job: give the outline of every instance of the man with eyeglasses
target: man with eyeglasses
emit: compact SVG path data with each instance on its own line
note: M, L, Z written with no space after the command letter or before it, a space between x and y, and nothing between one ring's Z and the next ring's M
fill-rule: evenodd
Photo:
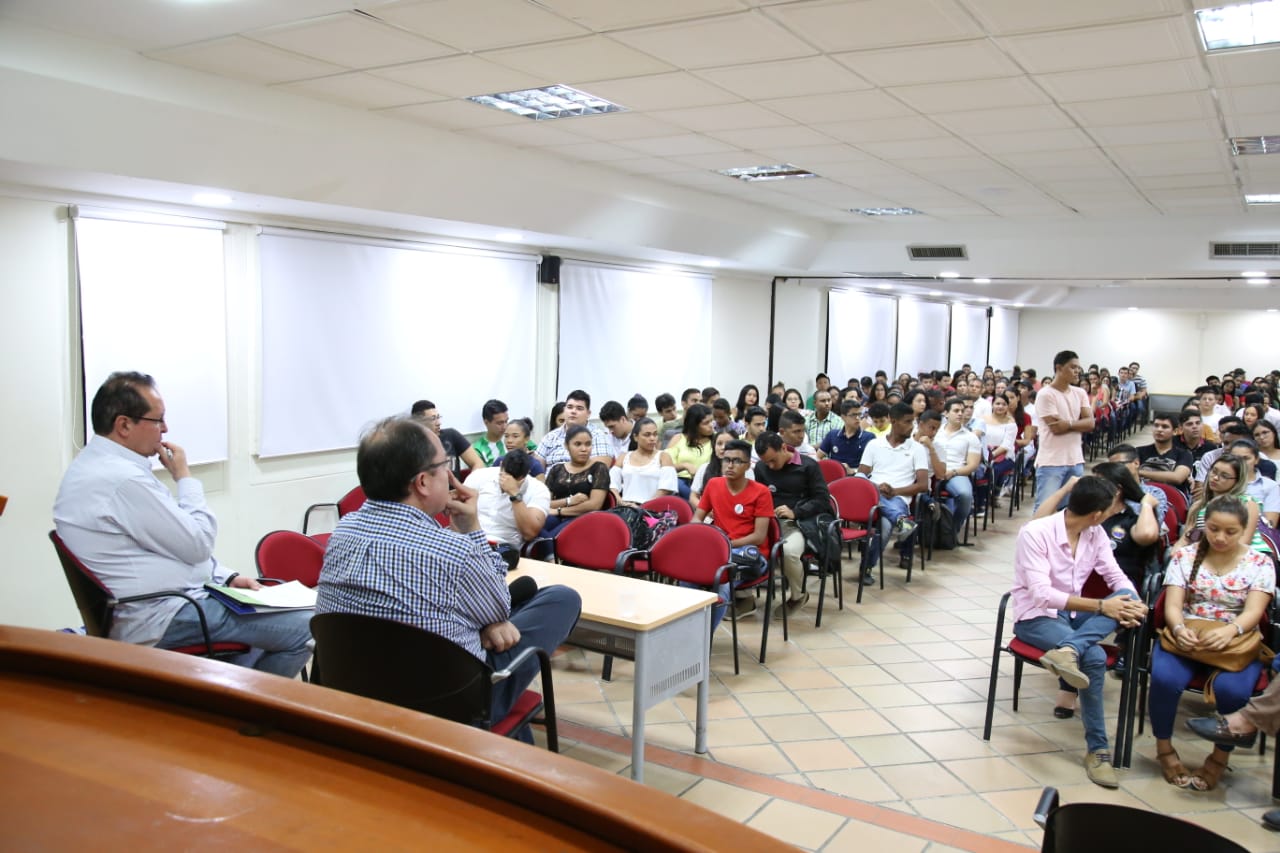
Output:
M736 583L741 583L758 578L767 566L769 520L774 514L773 501L768 487L747 478L751 463L751 446L743 440L735 439L726 443L721 461L722 476L713 478L705 484L694 517L694 522L703 522L709 517L712 523L724 532L736 554L745 556L753 546L758 562L753 566L745 564L744 556L739 556ZM737 618L749 615L756 610L755 597L748 592L734 602ZM724 609L717 607L712 615L717 625ZM721 599L727 599L727 590L721 590Z
M473 470L484 467L484 463L479 454L461 432L451 428L442 428L442 416L434 403L428 400L418 400L411 406L411 415L423 421L438 437L450 462L450 468L455 474L460 472L464 467Z
M52 510L57 531L66 546L117 599L166 591L182 591L195 602L174 595L120 604L114 610L109 637L120 641L169 649L203 644L202 616L213 642L245 643L262 652L250 664L257 670L295 678L310 656L309 610L239 616L207 593L205 582L245 589L261 588L256 580L219 564L212 556L218 522L206 504L201 483L191 475L184 448L163 438L168 429L164 402L151 376L134 372L114 372L96 392L90 408L94 435L65 473ZM151 457L157 457L176 483L177 500L153 473Z
M459 482L448 470L449 461L437 436L415 418L393 417L381 421L362 437L357 452L357 474L368 499L362 508L341 518L328 543L318 585L317 613L353 613L397 621L441 635L497 670L505 668L526 647L555 650L574 628L582 607L578 593L565 586L544 587L528 598L514 604L506 582L507 563L489 544L477 516L478 493ZM540 668L533 656L508 679L492 687L491 719L502 720ZM450 518L450 527L442 527L435 517L444 511ZM526 726L518 735L527 743L533 740Z

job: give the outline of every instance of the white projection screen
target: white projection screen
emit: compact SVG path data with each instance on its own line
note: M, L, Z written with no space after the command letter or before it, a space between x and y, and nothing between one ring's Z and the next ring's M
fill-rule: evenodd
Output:
M466 433L482 430L481 407L489 398L503 399L514 413L534 410L536 257L270 229L260 237L262 398L258 455L268 457L354 447L364 427L384 416L407 412L414 400L426 398L437 404L445 425Z
M849 377L871 375L882 368L890 376L895 376L895 330L897 326L897 301L890 297L877 296L858 291L832 290L828 296L828 314L827 371L835 385L842 386Z
M652 404L659 393L670 392L678 398L683 388L708 385L712 339L711 312L711 277L688 273L640 270L567 260L561 267L560 294L558 400L575 388L590 393L594 415L609 398L623 403L638 392ZM723 330L726 341L734 338L732 330Z
M949 335L950 307L947 303L926 302L907 297L901 297L898 304L897 373L908 372L915 374L927 370L946 369L949 354Z
M1019 332L1019 314L1017 310L994 305L992 309L990 332L989 364L1007 371L1018 360Z
M164 400L169 440L183 447L193 465L228 459L227 366L223 223L141 215L133 219L125 212L73 209L79 293L87 432L92 433L89 411L92 398L107 376L116 371L136 371L153 375Z
M958 303L951 305L951 340L949 370L956 371L966 362L979 372L987 362L988 333L989 329L986 306L973 306Z

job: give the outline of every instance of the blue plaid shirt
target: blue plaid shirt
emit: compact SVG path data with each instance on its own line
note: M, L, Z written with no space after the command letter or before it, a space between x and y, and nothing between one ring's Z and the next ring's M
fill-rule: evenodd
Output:
M343 516L328 543L318 586L316 613L339 612L367 615L406 623L446 637L483 661L487 658L479 637L481 628L509 619L510 596L505 579L506 563L489 545L483 531L461 534L440 526L434 518L414 507L396 502L369 500L358 511Z

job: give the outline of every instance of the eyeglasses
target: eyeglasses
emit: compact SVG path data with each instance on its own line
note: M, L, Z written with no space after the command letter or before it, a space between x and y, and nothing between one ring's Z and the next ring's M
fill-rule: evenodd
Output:
M438 414L423 416L422 420L427 421L427 422L438 423L442 420L442 415Z
M748 464L748 460L743 458L731 457L722 457L722 465L744 465Z
M1234 481L1239 478L1233 473L1224 473L1218 470L1211 470L1208 476L1212 479L1230 481Z
M157 418L144 416L141 416L133 419L137 421L146 421L154 423L160 426L166 426L166 421L164 417Z
M447 458L439 462L430 464L425 467L415 474L415 479L418 474L426 473L427 474L432 474L439 468L449 465L452 460Z

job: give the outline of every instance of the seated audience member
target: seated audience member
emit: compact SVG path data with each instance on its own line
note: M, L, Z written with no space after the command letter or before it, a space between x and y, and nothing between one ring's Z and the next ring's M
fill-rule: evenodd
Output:
M605 430L589 424L591 403L589 394L582 390L572 390L567 396L564 405L564 423L544 436L535 453L549 468L557 463L566 461L569 457L567 437L568 430L575 426L581 426L585 428L591 440L590 456L592 460L603 462L606 468L613 463L611 438Z
M783 407L785 410L798 412L803 414L805 412L804 405L804 398L802 394L798 389L790 388L783 395Z
M1146 618L1146 608L1115 561L1109 539L1100 525L1115 503L1116 486L1099 477L1082 476L1069 491L1066 509L1026 523L1018 533L1014 564L1014 636L1046 652L1040 663L1060 680L1059 707L1067 708L1072 687L1079 692L1087 749L1084 765L1089 779L1102 787L1119 787L1109 753L1103 697L1106 654L1098 644L1119 627L1134 628ZM1112 592L1102 600L1082 597L1083 584L1096 571Z
M804 409L811 411L816 407L816 397L819 392L824 391L828 391L834 393L828 375L824 373L819 373L815 378L815 391L805 400ZM820 438L812 443L816 444L820 442ZM830 410L830 403L828 407Z
M560 428L564 425L566 419L565 412L565 403L562 401L558 401L552 407L549 418L548 433Z
M808 441L815 448L819 446L828 433L839 430L842 425L841 419L832 409L832 391L825 389L820 389L812 396L813 402L812 411L805 415L803 423Z
M1145 416L1148 409L1149 401L1149 394L1147 384L1147 380L1139 374L1140 364L1136 361L1129 364L1129 377L1135 387L1134 398L1137 404L1140 416Z
M700 391L700 397L699 402L710 407L714 404L715 400L720 398L720 392L713 386L708 386Z
M710 460L712 456L712 440L714 436L714 425L711 410L699 403L695 403L686 410L681 434L674 437L666 450L675 466L678 478L678 490L681 497L688 500L692 479L699 466Z
M888 434L890 427L890 405L882 401L875 401L867 408L867 421L866 430L875 438L881 438Z
M1203 454L1197 462L1192 475L1192 493L1196 498L1200 495L1207 475L1214 462L1226 453L1227 447L1234 441L1241 439L1251 439L1251 434L1241 421L1233 416L1226 416L1221 418L1219 426L1221 442L1218 447Z
M719 396L711 405L713 420L713 425L716 435L727 433L736 438L742 435L745 429L742 425L733 420L731 406L725 398Z
M780 414L777 430L789 447L793 449L797 454L816 460L818 451L809 443L805 427L805 415L797 410L785 410Z
M991 479L993 494L1002 497L1008 494L1011 489L1009 475L1013 472L1017 449L1018 425L1009 409L1008 400L1002 396L994 396L989 404L990 412L981 419L985 422L984 440L992 466L992 475ZM998 498L993 496L993 502L998 504Z
M918 419L921 414L929 409L929 399L927 393L921 388L917 388L906 392L903 398L903 402L912 408L914 418Z
M868 405L877 402L884 402L887 398L889 391L889 387L882 379L873 384L868 397Z
M813 517L822 512L829 512L829 493L817 462L810 458L796 455L777 433L766 432L757 439L756 450L760 460L755 467L755 480L771 493L775 516L781 529L783 572L788 589L785 605L790 613L799 610L808 600L801 557L806 550L805 538L797 523L798 519ZM782 601L775 615L781 616Z
M600 410L600 419L609 435L611 452L614 459L629 449L631 445L634 423L631 418L627 416L620 403L611 400L605 403Z
M915 414L910 405L899 403L890 411L890 430L888 434L869 443L864 451L858 473L871 479L880 492L879 504L882 522L882 536L872 542L880 542L891 533L896 537L900 551L899 567L910 568L912 556L912 536L916 526L910 518L910 502L918 494L928 492L930 467L929 450L911 438ZM872 543L868 557L868 572L879 559L879 549Z
M1153 497L1156 502L1155 515L1163 523L1168 506L1168 497L1162 489L1143 480L1140 465L1138 450L1129 444L1119 444L1113 447L1106 461L1126 466L1135 479L1144 493Z
M1255 451L1254 468L1256 474L1272 482L1276 479L1277 468L1274 462L1262 454L1260 444L1253 438L1239 437L1232 442L1233 447L1243 442ZM1247 425L1251 434L1256 431L1256 424L1254 425ZM1266 427L1270 426L1266 421L1259 421Z
M752 384L748 384L743 386L740 390L737 401L734 407L734 419L740 422L745 422L746 414L749 408L758 406L760 402L760 396L758 388Z
M540 480L544 479L546 469L543 463L530 452L536 448L536 444L530 441L532 422L529 418L517 418L509 420L503 435L503 441L504 453L494 461L493 466L499 466L506 453L519 449L529 451L530 475Z
M926 404L928 409L942 414L945 410L946 395L941 391L936 388L931 388L925 391Z
M582 606L578 593L567 587L549 585L514 609L505 579L507 566L489 544L477 518L477 494L443 470L449 464L438 439L412 419L392 418L382 421L361 439L357 454L357 471L368 500L359 511L343 516L328 543L318 586L317 613L354 613L402 622L442 635L497 670L504 668L524 649L535 645L550 652L562 644L576 623ZM501 720L539 671L538 659L531 657L509 678L492 687L491 719ZM452 523L448 529L440 526L434 516L447 511ZM530 744L533 738L527 728L518 735Z
M593 456L592 437L588 428L580 424L572 424L565 433L567 460L551 465L546 474L545 482L552 498L547 520L544 526L544 534L550 534L570 518L603 508L610 486L609 466Z
M1270 393L1266 390L1267 386L1258 384L1259 390L1251 390L1243 396L1242 405L1239 411L1234 412L1236 416L1244 419L1245 411L1248 407L1254 406L1262 419L1268 422L1280 432L1280 410L1273 405Z
M660 445L664 447L668 445L671 439L681 431L683 424L683 418L677 415L675 398L670 393L662 393L655 399L655 406L659 412L660 440Z
M1149 480L1174 486L1189 494L1191 475L1195 462L1190 451L1175 444L1175 415L1167 412L1158 412L1151 421L1152 444L1137 448L1141 476Z
M1245 460L1228 452L1213 462L1200 496L1188 509L1187 521L1175 546L1182 547L1191 544L1191 531L1205 529L1205 506L1216 497L1228 496L1240 499L1248 512L1248 519L1241 532L1240 539L1247 546L1264 553L1270 553L1270 548L1257 532L1258 520L1261 515L1261 504L1247 493L1248 473Z
M1232 442L1226 451L1240 460L1244 464L1245 492L1258 503L1260 516L1271 528L1275 528L1280 521L1280 486L1272 479L1268 479L1258 472L1257 467L1260 461L1257 444L1247 439L1239 439Z
M770 544L768 540L769 522L775 512L773 499L767 488L750 478L750 449L744 440L725 438L723 434L716 439L723 439L723 455L712 463L723 465L723 471L708 479L694 512L694 521L700 523L708 519L726 535L735 554L744 554L754 546L760 558L756 566L737 565L734 586L756 579L767 570ZM734 602L737 619L756 611L755 597L748 592ZM717 605L713 610L713 630L723 616L725 606ZM729 590L727 584L718 591L722 601L729 601Z
M1274 464L1280 464L1280 433L1269 422L1264 420L1254 425L1253 430L1253 438L1259 449L1261 456Z
M1206 452L1218 449L1219 445L1215 442L1205 440L1200 416L1198 410L1183 410L1179 415L1179 434L1174 440L1175 445L1185 449L1192 454L1193 460L1198 463Z
M1198 409L1201 416L1202 430L1204 438L1215 442L1218 438L1217 432L1219 422L1223 414L1218 409L1218 400L1217 393L1212 386L1206 385L1197 388L1195 392Z
M861 404L852 400L846 400L841 405L842 429L830 431L824 437L818 450L818 459L830 458L842 463L846 475L850 476L856 473L866 446L876 437L862 428L860 416Z
M490 467L474 471L467 479L468 488L476 492L478 524L490 541L494 542L510 565L514 565L524 544L538 536L544 525L550 508L550 495L546 486L531 474L532 456L522 449L518 448L505 454L499 467Z
M944 474L938 479L949 497L944 500L952 512L957 540L963 537L964 528L973 505L973 485L970 477L978 468L982 460L981 444L979 438L966 428L963 422L964 402L959 398L954 397L946 401L945 417L946 421L933 439L934 446L944 464Z
M61 482L53 508L54 525L63 542L117 599L170 590L183 592L196 601L194 605L179 597L168 596L121 604L115 608L109 637L124 642L170 649L203 644L201 613L213 642L245 643L263 652L252 667L294 679L310 657L309 610L240 616L209 595L203 584L211 583L243 589L260 589L255 578L232 571L212 558L218 523L206 504L202 484L191 475L184 448L163 439L167 430L165 404L151 376L134 372L117 372L110 375L92 399L90 418L94 435L72 462ZM177 500L152 471L151 457L157 457L176 483Z
M701 494L705 491L705 484L710 480L723 475L722 461L725 447L735 438L731 433L717 433L713 442L713 456L709 461L700 466L691 483L690 503L695 510L698 506ZM749 466L745 474L748 479L754 480L754 471Z
M635 431L636 449L620 453L610 471L611 487L621 505L639 505L657 496L674 494L678 490L676 470L669 454L658 447L658 425L651 419L646 417L636 422Z
M786 384L780 380L773 384L770 388L769 396L777 395L780 401L786 392L787 388Z
M766 431L767 415L764 409L758 406L752 406L747 409L744 418L745 433L743 439L752 445L752 453L754 454L754 443L757 438ZM753 455L753 465L759 458Z
M441 427L442 417L434 403L428 400L418 400L411 406L411 415L425 423L439 438L446 456L450 461L450 470L457 475L463 468L474 469L484 467L479 455L462 433L454 429Z
M485 434L476 440L472 445L484 466L491 466L507 451L503 442L504 435L509 419L508 407L501 400L491 399L482 406L482 418L485 428Z
M641 395L637 394L631 397L627 403L627 415L633 422L648 416L649 405L647 399Z

